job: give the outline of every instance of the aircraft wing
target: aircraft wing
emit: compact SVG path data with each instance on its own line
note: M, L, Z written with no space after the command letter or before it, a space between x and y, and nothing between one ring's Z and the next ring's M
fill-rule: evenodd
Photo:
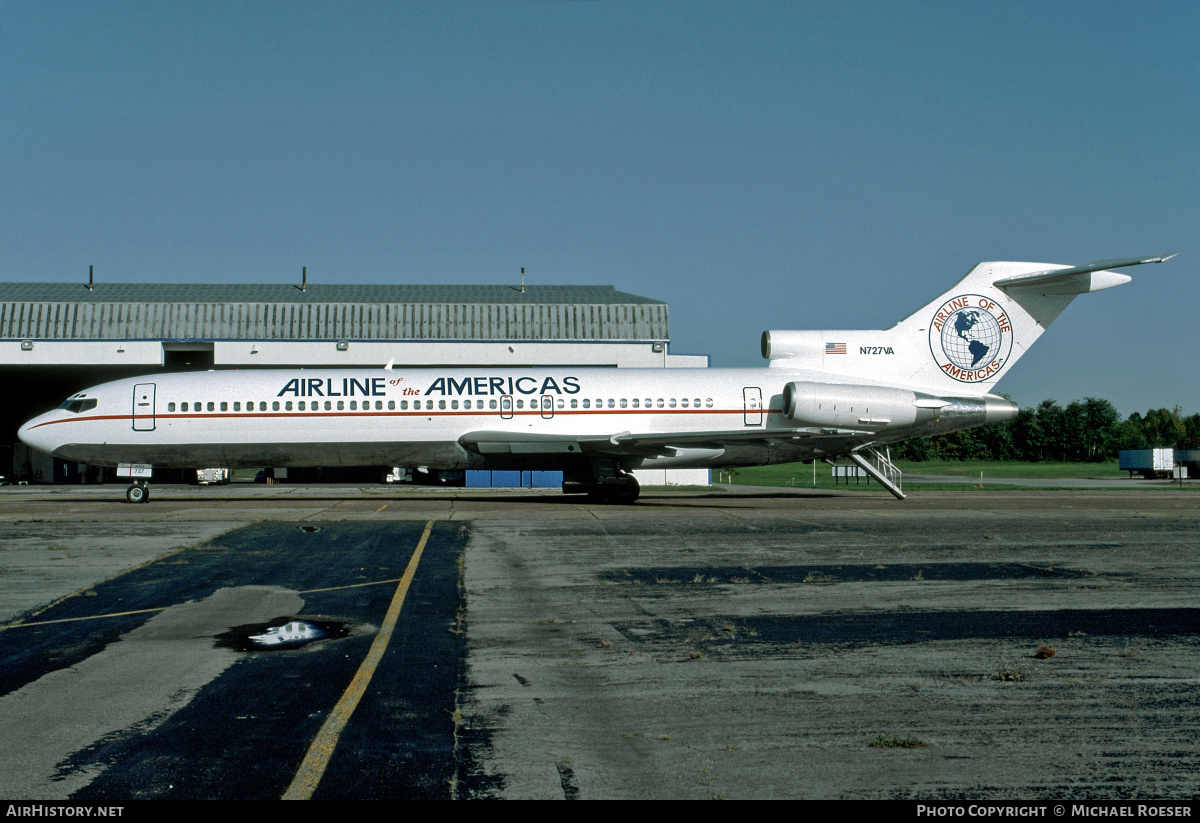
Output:
M466 434L458 440L464 447L485 455L567 455L602 456L612 458L670 456L680 449L722 449L729 446L755 444L783 444L812 446L821 456L845 453L878 439L875 434L867 431L817 430L777 431L749 429L742 431L619 433L610 435L532 434L481 431Z

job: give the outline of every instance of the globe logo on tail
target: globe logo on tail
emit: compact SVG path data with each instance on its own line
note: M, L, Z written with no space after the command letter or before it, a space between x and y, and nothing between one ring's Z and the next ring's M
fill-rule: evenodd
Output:
M945 374L961 382L973 383L996 379L1009 358L1012 344L1012 329L1008 316L995 301L980 295L960 295L944 302L935 313L929 328L930 349L935 361Z

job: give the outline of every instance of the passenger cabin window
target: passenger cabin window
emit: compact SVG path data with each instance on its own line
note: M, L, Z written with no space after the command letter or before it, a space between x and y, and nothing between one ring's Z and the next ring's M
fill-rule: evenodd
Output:
M174 402L169 402L168 405L168 412L175 412L176 410L176 403Z

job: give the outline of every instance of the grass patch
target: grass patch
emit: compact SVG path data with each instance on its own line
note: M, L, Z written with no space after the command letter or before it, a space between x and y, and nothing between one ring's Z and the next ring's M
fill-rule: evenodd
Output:
M1028 679L1029 675L1029 666L1023 661L1003 661L997 665L995 670L992 675L993 679L1003 682L1022 682Z
M825 584L832 584L840 582L837 577L818 572L813 572L809 571L806 575L803 581L804 583Z
M896 465L906 475L916 474L976 478L982 473L984 487L989 490L1024 488L1003 484L1004 478L1045 479L1048 488L1054 488L1054 481L1066 479L1125 479L1128 473L1120 471L1116 460L1097 463L1039 463L1016 461L934 461L896 461ZM882 487L874 481L866 482L866 478L840 478L835 484L830 465L817 463L815 475L811 464L790 463L766 466L745 467L732 470L733 484L761 486L778 486L826 490L881 491ZM907 490L962 490L975 487L960 483L910 482L906 480L903 487Z

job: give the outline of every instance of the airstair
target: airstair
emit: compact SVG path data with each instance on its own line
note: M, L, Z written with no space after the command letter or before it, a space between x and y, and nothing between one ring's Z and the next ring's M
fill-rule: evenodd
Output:
M902 491L902 472L890 459L890 449L884 445L882 450L873 446L865 446L847 455L852 461L878 482L898 499L905 499L906 495Z

